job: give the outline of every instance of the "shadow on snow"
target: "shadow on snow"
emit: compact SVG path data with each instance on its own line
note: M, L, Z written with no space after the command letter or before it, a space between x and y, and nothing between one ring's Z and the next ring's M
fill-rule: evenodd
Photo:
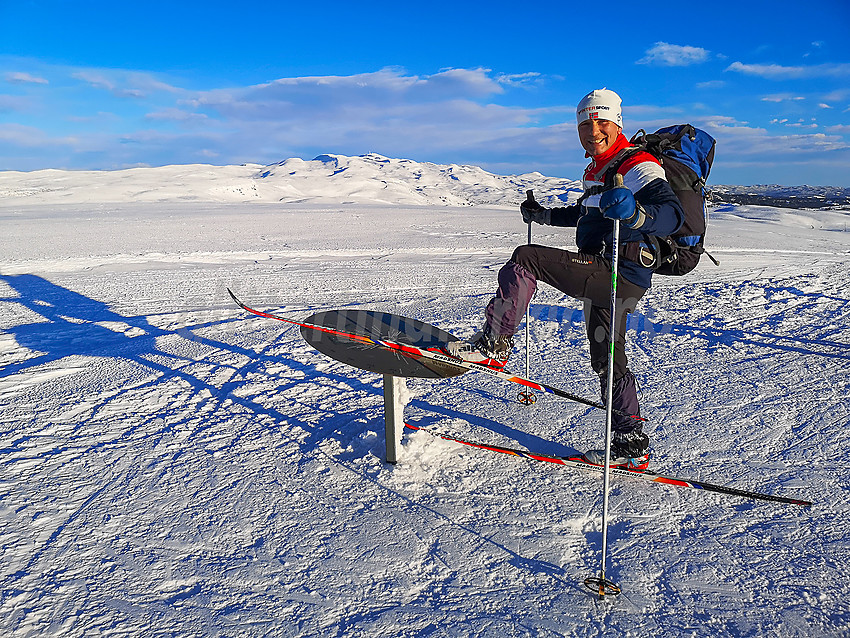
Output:
M37 315L30 322L4 329L22 347L36 353L31 358L0 367L0 380L72 357L96 357L122 359L157 372L156 378L111 394L93 409L92 416L125 393L177 378L188 383L195 394L207 391L216 408L227 411L224 401L228 400L255 415L269 417L279 426L277 432L309 455L321 454L414 507L422 508L495 546L509 555L509 561L516 566L560 580L561 568L544 561L526 558L469 526L452 520L446 515L385 485L352 464L345 453L339 457L322 452L319 445L327 437L340 438L342 426L356 422L369 424L368 412L375 407L358 408L346 414L326 412L327 417L313 423L262 404L258 398L239 397L236 391L245 386L251 373L266 373L265 365L284 363L314 382L318 376L332 388L343 384L353 391L381 396L380 384L369 384L352 375L340 375L267 352L277 345L274 339L259 352L197 335L194 330L244 320L230 317L174 330L164 329L151 324L146 316L125 316L114 311L108 305L53 283L37 275L0 275L0 281L8 285L17 295L2 297L0 301L17 304ZM248 363L242 366L222 364L209 357L181 356L160 348L157 341L162 338L181 338L202 344L218 352L227 352L247 357ZM198 409L188 410L159 407L154 415L123 432L125 440L147 423L159 421L159 430L148 434L152 439L160 438L180 424L197 417ZM109 487L108 482L91 494L73 514L58 526L31 558L27 568L11 576L21 578L84 509ZM218 387L200 378L189 369L196 364L228 369L232 376ZM448 416L456 416L492 428L492 422L451 409L441 411ZM274 391L285 391L298 385L303 380L290 378L283 381ZM299 438L286 432L285 425L295 426L308 433L307 437ZM233 446L249 433L234 434ZM517 435L518 431L504 430L502 434ZM194 430L193 437L206 428L201 426Z

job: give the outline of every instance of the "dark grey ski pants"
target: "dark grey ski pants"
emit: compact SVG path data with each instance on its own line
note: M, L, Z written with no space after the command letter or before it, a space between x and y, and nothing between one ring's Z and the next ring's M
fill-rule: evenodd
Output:
M519 246L498 275L499 288L486 310L487 325L493 334L513 335L521 322L539 281L545 282L566 294L584 302L584 313L592 367L602 380L604 388L607 371L610 316L611 278L611 264L609 260L597 256L537 245ZM615 382L613 408L628 414L639 415L635 378L628 369L625 348L626 319L647 290L621 277L617 285L617 315L614 348L614 374ZM623 417L614 419L613 430L624 433L641 429L638 421Z

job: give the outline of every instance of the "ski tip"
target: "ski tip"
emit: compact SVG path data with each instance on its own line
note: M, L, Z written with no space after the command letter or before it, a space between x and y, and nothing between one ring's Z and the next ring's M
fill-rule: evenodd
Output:
M227 291L236 304L243 308L244 308L244 306L240 300L236 297L232 290L231 290L228 286Z

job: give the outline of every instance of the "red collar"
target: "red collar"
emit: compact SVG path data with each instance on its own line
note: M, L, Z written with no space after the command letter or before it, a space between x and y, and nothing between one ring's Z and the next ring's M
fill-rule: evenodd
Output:
M585 179L596 181L596 175L602 171L611 160L624 148L630 146L628 139L620 132L613 145L603 153L592 157L592 161L585 170ZM591 157L587 152L585 157Z

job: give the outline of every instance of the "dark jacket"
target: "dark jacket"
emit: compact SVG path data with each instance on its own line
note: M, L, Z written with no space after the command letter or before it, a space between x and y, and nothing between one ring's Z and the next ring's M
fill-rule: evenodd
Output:
M645 219L638 229L630 229L623 223L620 234L621 245L645 242L645 234L663 237L675 233L684 222L684 213L678 199L672 190L657 159L649 153L637 152L626 160L617 171L623 176L625 185L632 190L636 200L644 210ZM551 226L576 227L576 244L580 252L611 258L611 247L613 239L613 221L602 216L598 206L600 195L591 195L579 205L551 209ZM611 160L624 148L629 146L628 141L621 133L614 145L601 155L594 157L585 171L583 183L585 190L603 183L605 171ZM621 254L619 273L631 282L644 288L651 287L652 270Z

